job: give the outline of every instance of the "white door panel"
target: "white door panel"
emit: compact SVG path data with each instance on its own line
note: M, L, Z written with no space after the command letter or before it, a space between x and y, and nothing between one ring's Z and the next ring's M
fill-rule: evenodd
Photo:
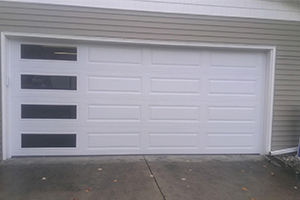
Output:
M259 146L262 136L262 125L265 77L266 57L264 53L250 51L208 50L193 48L160 47L125 45L96 44L90 45L77 45L77 61L20 59L20 44L32 44L28 42L14 40L10 44L10 77L11 127L12 155L97 155L120 154L217 154L230 153L259 153ZM37 135L42 137L47 134L52 135L76 135L76 146L58 147L27 147L22 147L22 134L33 138ZM53 89L22 89L21 75L49 76L50 84ZM49 112L44 115L34 110L26 117L22 116L22 105L46 105L43 112ZM76 77L76 89L64 90L58 88L67 88L71 79L61 79L56 76ZM70 119L64 119L57 117L55 112L70 112ZM59 106L76 105L76 113L74 118L74 112ZM45 43L44 45L75 46L71 44ZM51 105L58 105L53 110L53 115ZM37 78L36 81L45 81Z

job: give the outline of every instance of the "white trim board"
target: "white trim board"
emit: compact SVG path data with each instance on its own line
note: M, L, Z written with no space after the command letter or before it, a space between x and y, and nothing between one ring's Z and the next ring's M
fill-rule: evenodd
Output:
M7 64L8 52L9 52L8 47L8 40L5 34L1 33L1 74L2 80L1 78L2 104L2 153L2 159L4 160L8 158L10 154L10 141L8 137L9 134L6 134L10 132L8 129L10 126L7 125L7 120L9 117L9 112L7 111L7 107L9 102L7 102L8 90L6 84L7 70L8 62Z
M21 33L3 32L1 35L1 51L2 77L2 122L3 122L2 127L3 160L7 159L11 157L10 146L11 141L10 137L10 124L9 117L10 113L8 109L10 107L8 99L10 90L6 85L6 79L8 68L8 62L7 60L9 52L8 45L10 39L25 39L35 41L49 41L53 40L72 41L76 44L76 42L95 42L127 44L142 44L160 46L176 46L195 47L211 49L231 49L236 50L240 49L249 50L256 50L268 52L268 58L266 76L266 93L264 105L264 111L263 132L264 134L261 139L260 154L268 154L271 149L272 122L273 110L274 83L275 71L276 46L265 46L243 45L214 44L196 43L172 42L157 41L137 40L128 40L112 38L84 37L77 36L55 35Z
M20 2L46 4L63 5L85 7L105 8L126 10L145 11L171 13L201 15L223 16L268 19L295 21L300 21L300 3L296 1L276 0L277 1L269 0L235 0L230 1L226 0L200 0L202 1L194 0L185 1L175 0L100 0L84 0L86 1L78 0L3 0L1 1Z

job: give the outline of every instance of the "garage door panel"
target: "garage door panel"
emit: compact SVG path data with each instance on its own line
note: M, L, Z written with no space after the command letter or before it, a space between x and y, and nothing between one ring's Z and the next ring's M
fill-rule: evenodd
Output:
M226 96L230 95L231 96L238 95L245 96L243 95L255 96L256 88L256 81L254 80L234 80L214 79L210 79L209 82L209 95L222 95Z
M60 73L68 75L72 73L77 74L85 67L76 63L74 67L74 64L56 63L51 64L45 63L45 61L41 63L27 63L22 62L19 64L11 64L11 72L18 73L36 73L55 74L60 74ZM17 78L15 77L10 77L13 78Z
M151 86L150 93L153 94L168 94L187 95L199 95L201 91L201 80L197 79L182 79L176 78L178 79L172 78L151 78Z
M36 155L42 151L49 151L54 150L57 152L67 151L69 150L77 152L76 151L78 146L78 142L77 135L78 137L78 132L74 131L47 131L43 130L37 131L23 131L25 130L20 131L13 128L12 132L16 136L14 142L11 146L12 154L15 155ZM49 138L40 139L40 137L37 141L35 137L29 138L32 141L28 141L28 137L26 141L24 141L25 138L21 136L28 135L35 136L33 135L42 136L44 135ZM67 141L67 145L65 145L58 140L62 139L66 141ZM43 154L46 155L60 155L58 154ZM65 138L56 138L56 136L60 136ZM65 137L66 135L72 137ZM27 147L25 143L26 143L27 142Z
M59 93L53 92L41 91L40 93L36 92L30 91L25 94L23 93L24 91L20 94L12 96L12 102L14 101L16 102L21 97L25 99L21 102L18 102L18 104L24 104L39 105L79 105L80 103L80 101L74 101L74 98L78 98L78 93ZM40 97L38 98L33 98L38 95ZM56 96L60 96L60 98L55 98ZM49 96L50 95L53 97L49 98ZM80 108L77 106L77 110L78 109ZM18 106L20 106L19 105L15 105Z
M87 147L88 148L99 148L104 149L102 148L111 149L138 149L142 148L140 147L141 133L139 132L88 132L87 135L88 140Z
M14 58L28 60L26 59L35 60L48 60L53 61L51 60L62 61L76 61L77 59L77 46L73 43L71 42L63 44L60 42L54 42L48 43L40 41L41 42L29 41L23 41L20 39L14 39L16 40L12 40L8 41L13 45L10 46L11 50L15 51L16 53L10 56L14 56L16 57Z
M192 67L190 66L197 67L201 67L202 63L202 52L200 51L194 51L182 49L176 49L178 50L170 49L153 49L151 52L151 66L171 66L176 67L180 66L185 67Z
M242 69L240 68L249 69L256 69L257 67L256 63L257 59L257 54L252 53L248 52L233 52L228 51L224 52L210 52L210 67L213 68L227 68L228 70L236 68Z
M16 126L15 130L25 131L32 132L43 132L47 131L51 132L70 131L77 131L82 129L82 126L79 125L79 121L77 120L60 120L56 119L56 120L32 119L33 120L28 119L24 120L25 119L17 121L16 119L15 127ZM23 128L18 128L21 127Z
M260 122L261 118L261 104L260 102L250 101L246 101L242 102L238 101L230 101L220 102L215 101L217 102L212 102L206 105L204 111L205 121L208 124L216 125L219 124L241 124L245 125L249 124L253 124L257 127Z
M206 152L212 154L235 154L238 152L243 154L244 153L252 154L255 153L259 153L259 149L257 145L256 144L255 137L252 137L252 135L233 135L235 134L230 135L226 135L210 134L211 135L207 135L207 140L205 140L206 145L203 150L203 152Z
M65 93L74 94L78 93L77 89L78 82L78 78L77 74L60 74L56 73L56 74L43 73L39 72L40 73L21 73L15 74L15 77L10 79L9 82L14 84L11 84L11 88L13 89L12 95L25 95L31 92L34 93L41 93L41 94L45 93L50 92L55 94L56 93L60 95Z
M242 98L250 100L257 100L259 101L262 97L262 92L264 88L260 87L262 86L264 80L262 75L256 75L238 74L240 75L232 74L226 74L222 75L210 75L207 80L207 84L208 84L206 93L209 97L213 97L217 99L220 98L230 98L238 100L242 100Z
M22 151L14 152L11 153L15 156L26 156L30 155L41 156L51 156L55 155L62 156L74 156L79 155L79 152L77 148L27 148L23 148Z
M36 134L30 133L22 133L21 136L21 147L24 148L76 148L76 134L72 133L45 133L39 134L41 133Z
M45 103L39 103L35 102L34 104L31 100L31 102L24 102L16 104L11 104L16 106L11 109L12 113L11 116L14 120L16 124L17 123L21 121L25 122L30 123L34 121L55 121L60 123L61 122L73 122L78 121L78 108L76 104L61 104L63 103L54 104L49 102L49 104Z
M138 122L141 121L141 107L138 105L130 105L132 106L124 105L88 105L88 120L110 121L134 121Z
M77 61L56 61L13 59L21 55L12 55L10 63L12 77L10 90L12 138L17 142L12 145L14 155L96 155L119 154L174 154L193 153L197 154L206 153L258 153L262 127L261 123L264 88L265 54L251 51L207 50L196 48L154 46L99 43L99 44L77 46L78 56ZM73 149L59 148L36 148L21 148L22 142L22 134L32 134L51 134L76 133L76 145ZM76 106L76 117L72 119L39 119L31 118L22 119L22 105L55 105ZM21 80L22 75L30 80L25 83L33 85L32 81L39 81L38 87L50 87L45 89L23 87ZM76 77L76 87L66 90L68 84L65 80L74 80ZM11 49L19 49L22 42L14 42ZM49 80L57 82L47 86ZM60 80L63 76L72 78ZM63 86L65 90L55 89ZM35 75L37 79L31 79Z
M239 52L241 53L233 52L235 53L230 52L212 52L210 57L211 63L210 67L226 67L230 68L234 67L243 68L256 68L256 54L250 53Z
M261 129L260 127L254 124L247 124L239 123L237 124L217 124L213 126L209 125L205 126L205 130L202 135L204 141L206 141L201 144L206 147L205 148L207 152L215 152L220 151L226 153L226 152L231 153L239 149L243 152L259 153L259 144L257 141L258 136L260 135Z
M80 60L74 61L54 60L49 60L29 59L25 59L15 58L14 59L15 55L11 55L10 58L12 59L10 62L11 65L13 70L16 69L23 69L25 68L31 70L35 70L42 69L47 71L48 70L55 70L53 69L60 70L63 68L63 70L69 69L68 70L72 69L75 70L79 70L82 65L80 64L82 64Z
M150 132L149 135L150 139L149 141L149 145L148 149L194 149L198 149L199 144L198 143L198 133L196 132Z
M234 152L238 151L242 151L242 150L254 153L260 153L257 151L258 152L254 152L253 142L254 144L253 138L250 137L252 136L233 136L235 135L227 136L217 136L211 135L210 137L209 135L208 145L206 148L206 150L211 151L215 151L222 152L226 153L231 151ZM238 140L239 142L240 143L235 143L231 142L234 140Z
M99 63L119 64L126 65L141 65L142 63L142 48L136 47L113 45L102 45L99 47L89 47L88 52L88 62Z
M76 119L77 117L77 106L75 105L51 105L31 104L22 104L21 107L21 118L24 119Z
M243 148L253 148L254 141L253 134L228 134L212 133L208 133L208 139L207 148L232 148L236 147Z
M17 59L15 60L11 60L10 62L12 69L11 67L12 70L17 69L28 69L33 71L44 70L48 71L63 70L79 70L82 68L82 64L78 61L64 61L46 60L48 61L43 60Z
M121 93L119 94L126 93L132 93L141 94L142 90L142 81L140 77L113 77L93 76L88 76L88 91L96 92L109 93L114 93L116 94Z
M255 116L256 112L255 111L255 107L241 107L227 106L221 107L211 106L209 107L208 108L208 122L212 122L219 123L223 122L224 123L255 123Z
M227 52L211 52L207 53L207 56L204 62L206 63L207 69L210 74L220 75L225 74L236 74L238 78L241 75L246 75L244 76L251 75L249 76L256 75L265 75L266 56L262 53L248 52L247 51L243 52L233 52L229 51Z
M195 122L199 122L200 118L200 109L199 107L185 106L158 106L152 105L154 106L150 106L150 121L157 121L155 122L162 121L160 122L169 121L176 121Z
M56 69L56 72L41 72L41 70L32 71L28 70L24 71L15 70L12 72L14 76L10 78L9 82L14 83L10 86L13 87L14 91L23 91L23 89L25 89L33 91L37 89L41 91L41 90L54 91L58 92L62 90L67 91L76 91L77 87L78 78L78 74L75 73L65 72L58 73Z
M19 92L17 91L11 94L12 98L19 99L20 97L24 98L24 102L33 103L35 103L39 101L42 102L46 102L52 104L56 102L59 103L67 102L66 103L74 101L75 103L74 98L75 98L79 96L79 92L77 91L67 91L61 90L57 91L51 90L53 91L45 90L41 90L23 89L23 90ZM56 97L55 101L50 101L49 98L50 95L52 99ZM39 98L34 98L35 96L39 96Z
M54 149L46 148L30 148L26 149L22 149L22 151L14 152L11 153L15 156L26 156L30 155L41 156L51 156L55 155L62 156L75 156L79 155L78 150L79 149L74 148L64 149L58 148Z

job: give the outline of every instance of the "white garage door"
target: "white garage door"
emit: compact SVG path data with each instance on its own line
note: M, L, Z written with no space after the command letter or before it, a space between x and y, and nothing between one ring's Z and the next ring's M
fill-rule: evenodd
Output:
M28 155L94 155L117 154L206 154L241 153L259 153L261 146L266 55L262 52L233 50L214 50L178 47L114 44L85 44L37 43L15 40L10 42L9 76L11 125L11 152L13 156Z

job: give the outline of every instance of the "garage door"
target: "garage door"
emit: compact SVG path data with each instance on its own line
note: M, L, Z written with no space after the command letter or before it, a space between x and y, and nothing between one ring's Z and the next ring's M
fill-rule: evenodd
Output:
M11 132L11 152L13 156L32 155L97 155L120 154L198 154L259 153L261 146L266 56L263 52L239 50L214 50L186 47L115 44L100 43L96 44L48 43L14 40L9 45L9 80Z

